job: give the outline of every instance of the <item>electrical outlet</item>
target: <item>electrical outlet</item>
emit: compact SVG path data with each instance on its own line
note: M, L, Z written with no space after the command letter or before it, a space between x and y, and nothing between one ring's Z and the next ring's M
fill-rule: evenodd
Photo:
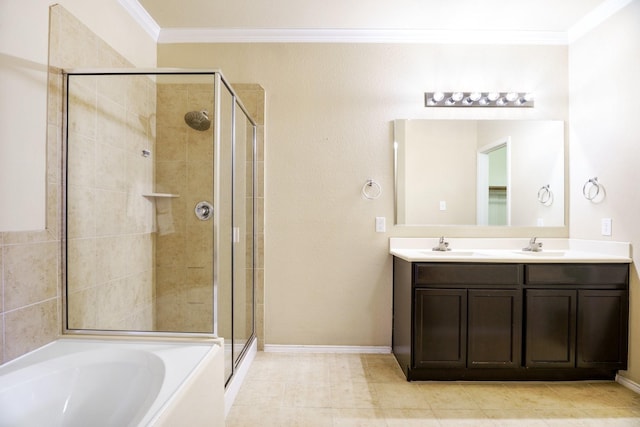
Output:
M446 201L440 201L439 204L439 208L441 211L445 211L447 209L446 205Z
M602 218L601 223L601 234L604 236L611 236L612 234L612 219L610 218Z
M386 232L386 221L385 217L376 217L375 220L375 231L378 232Z

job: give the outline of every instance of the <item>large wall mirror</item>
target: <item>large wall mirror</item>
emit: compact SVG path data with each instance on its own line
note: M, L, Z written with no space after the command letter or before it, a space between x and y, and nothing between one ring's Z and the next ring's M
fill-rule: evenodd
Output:
M560 227L565 225L565 139L564 122L544 120L394 120L395 204L396 225L479 225L533 227Z

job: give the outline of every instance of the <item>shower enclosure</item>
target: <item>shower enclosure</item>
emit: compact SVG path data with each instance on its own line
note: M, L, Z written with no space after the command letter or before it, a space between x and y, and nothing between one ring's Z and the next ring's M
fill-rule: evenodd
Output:
M86 334L223 337L225 341L225 371L227 382L231 377L254 336L255 224L255 179L256 125L238 97L218 70L126 70L73 70L64 73L65 91L63 269L65 284L65 333Z

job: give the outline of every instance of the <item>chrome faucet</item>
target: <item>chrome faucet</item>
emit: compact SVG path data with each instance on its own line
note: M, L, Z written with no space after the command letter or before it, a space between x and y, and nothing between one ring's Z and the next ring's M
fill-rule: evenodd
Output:
M521 250L525 251L538 252L542 251L542 242L536 242L536 237L530 238L529 245Z
M447 242L444 240L444 236L441 236L439 240L438 246L435 247L431 250L436 251L448 251L452 250L449 248L449 242Z

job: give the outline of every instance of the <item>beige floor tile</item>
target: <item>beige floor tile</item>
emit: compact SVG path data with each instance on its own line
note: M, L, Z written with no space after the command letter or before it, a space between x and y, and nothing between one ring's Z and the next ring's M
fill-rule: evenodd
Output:
M421 394L429 404L432 409L481 409L476 401L474 401L466 391L466 386L453 382L434 382L432 383L421 383L419 386Z
M334 382L332 384L332 392L333 408L373 408L377 407L378 403L377 395L373 384L356 380L357 381L351 381L347 380L340 383Z
M573 407L568 407L566 408L546 408L540 409L540 413L548 425L554 427L584 427L591 426L585 412L581 409Z
M512 396L513 407L530 409L533 408L563 408L570 407L572 402L567 396L556 393L545 383L531 383L529 384L521 383L508 384L509 392Z
M285 397L285 384L266 380L252 380L246 379L240 390L234 402L234 407L238 406L263 407L280 407Z
M388 427L441 427L432 410L427 409L383 409L384 416Z
M333 427L387 427L385 417L383 411L380 409L353 409L340 408L336 409L333 409Z
M433 411L437 419L442 427L465 427L469 426L478 427L494 427L497 425L495 421L486 416L480 409L459 410L457 409L434 409Z
M344 357L338 357L334 358L331 369L331 379L332 383L343 381L359 382L363 382L367 381L367 374L368 370L363 355L351 355L349 354Z
M323 383L305 382L295 382L293 383L285 383L285 388L283 400L281 404L283 407L298 408L331 408L333 403L332 399L331 386Z
M462 386L465 392L474 403L480 408L487 410L494 410L511 409L515 406L514 401L514 395L509 391L509 387L499 383L477 384L466 384Z
M281 408L278 418L281 427L333 427L333 410L329 408ZM259 426L262 424L258 424L255 426Z
M365 358L365 378L370 382L398 382L402 381L407 382L401 369L394 358L386 357L389 355L368 355Z
M411 409L430 409L430 403L427 398L427 394L422 392L419 384L405 382L399 383L372 383L378 400L378 405L382 408Z
M258 426L263 427L281 427L280 412L281 408L277 407L249 406L241 406L233 404L234 405L225 420L225 427L254 427Z
M227 427L354 427L450 427L640 427L640 396L614 382L578 382L556 383L532 382L407 382L392 355L290 354L259 352L239 393L227 421Z
M589 388L593 390L599 396L600 396L612 405L616 407L631 407L640 409L640 395L625 387L615 382L605 382L601 383L593 383L589 384Z
M597 409L586 409L585 413L593 424L594 421L600 421L602 426L611 426L640 427L640 419L634 408L599 408Z
M556 395L558 400L565 402L570 406L581 408L631 407L635 405L640 406L640 397L633 392L616 383L588 383L572 383L550 384L549 387Z
M487 418L492 420L495 425L501 427L546 427L548 426L542 413L538 410L512 409L503 408L501 409L482 409Z

